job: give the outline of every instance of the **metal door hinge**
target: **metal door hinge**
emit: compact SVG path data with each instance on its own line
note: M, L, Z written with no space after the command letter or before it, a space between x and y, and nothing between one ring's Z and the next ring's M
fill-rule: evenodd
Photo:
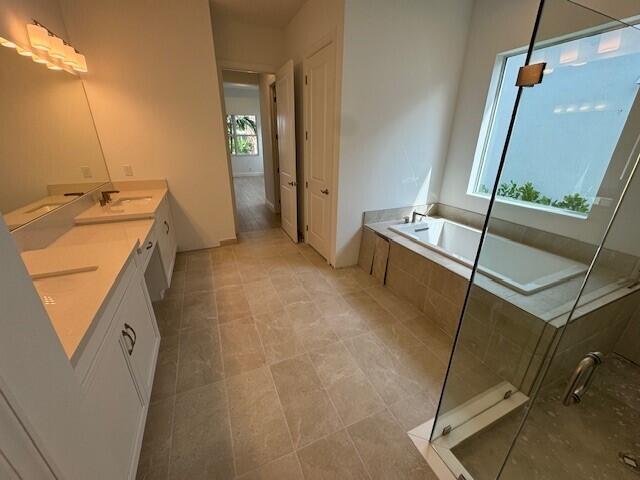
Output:
M276 132L275 137L277 141L279 138L278 134Z
M308 78L306 74L305 76L305 85L309 84L308 83Z
M308 140L308 131L305 131L305 140Z
M522 67L520 67L516 83L516 86L521 87L532 87L542 82L543 77L546 66L546 62L542 62L540 63L527 65Z
M305 187L308 188L308 181L305 181Z
M306 231L310 230L309 229L307 224L305 227L306 227Z

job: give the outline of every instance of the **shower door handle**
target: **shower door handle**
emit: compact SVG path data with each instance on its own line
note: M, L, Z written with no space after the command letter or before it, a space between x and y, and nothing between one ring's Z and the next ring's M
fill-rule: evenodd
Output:
M602 362L602 358L603 354L599 352L590 352L581 360L572 375L565 391L563 398L563 405L569 406L575 403L579 403L593 381L595 371Z

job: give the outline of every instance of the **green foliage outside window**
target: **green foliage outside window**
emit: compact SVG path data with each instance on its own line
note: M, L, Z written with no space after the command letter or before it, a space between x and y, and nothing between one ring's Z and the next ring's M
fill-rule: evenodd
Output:
M252 115L227 115L226 124L227 122L227 134L229 145L229 149L232 155L258 155L258 133L256 116Z
M520 185L511 180L511 181L500 184L496 193L499 197L516 199L521 201L539 204L576 212L581 213L589 213L591 206L590 202L579 193L574 193L563 196L562 200L555 200L541 194L535 187L532 182L526 182ZM477 190L481 193L490 193L487 187L482 183Z

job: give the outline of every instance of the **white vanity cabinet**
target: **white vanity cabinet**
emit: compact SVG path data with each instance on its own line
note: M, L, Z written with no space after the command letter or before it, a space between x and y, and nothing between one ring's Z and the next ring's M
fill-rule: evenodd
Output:
M102 442L113 468L111 472L101 472L97 478L114 479L131 479L135 477L155 368L160 338L151 303L140 270L134 269L135 274L124 277L129 281L124 294L119 298L112 298L110 302L119 302L115 314L105 315L95 321L101 323L108 322L109 326L92 363L92 367L84 382L85 400L89 409L101 420ZM127 267L135 261L130 257ZM82 355L91 355L90 351Z
M174 230L174 226L170 208L168 195L166 195L160 204L156 212L155 234L157 238L159 251L166 280L167 286L171 285L172 274L176 256L177 244Z

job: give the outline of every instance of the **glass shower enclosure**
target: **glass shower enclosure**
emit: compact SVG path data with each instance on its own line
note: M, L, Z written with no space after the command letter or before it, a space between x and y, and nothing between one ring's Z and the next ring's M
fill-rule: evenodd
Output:
M503 55L483 148L483 161L479 164L473 193L490 197L490 205L430 440L435 451L457 479L640 479L640 182L638 168L640 153L640 20L640 4L598 2L619 11L600 12L570 0L542 1L529 48Z

